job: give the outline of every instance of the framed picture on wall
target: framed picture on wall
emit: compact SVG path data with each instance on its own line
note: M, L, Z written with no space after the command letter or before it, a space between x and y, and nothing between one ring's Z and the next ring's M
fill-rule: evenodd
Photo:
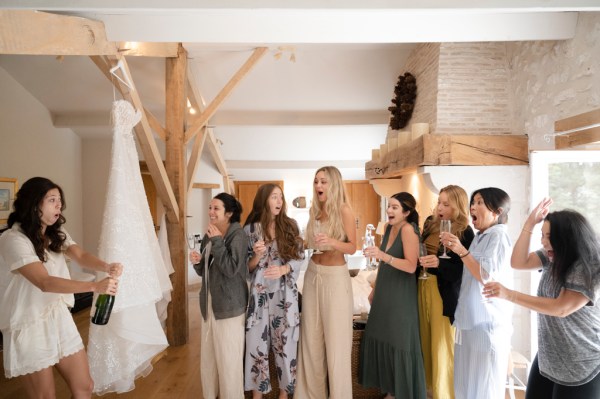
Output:
M0 226L5 225L7 221L9 215L12 210L12 206L15 196L17 189L17 179L11 178L6 178L0 177Z

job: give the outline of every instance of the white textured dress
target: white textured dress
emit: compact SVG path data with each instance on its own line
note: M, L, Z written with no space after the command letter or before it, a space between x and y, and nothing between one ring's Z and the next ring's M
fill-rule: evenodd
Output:
M146 375L152 370L151 359L168 345L157 311L157 304L169 297L172 288L154 229L140 173L138 157L131 129L141 120L141 115L127 100L114 101L112 110L113 128L113 143L105 209L99 247L99 257L108 262L119 262L123 264L123 272L119 282L119 289L108 325L101 326L90 324L88 355L95 394L103 394L109 392L126 392L135 388L134 381L137 377ZM96 277L101 280L106 275L102 273ZM92 306L91 313L96 309Z

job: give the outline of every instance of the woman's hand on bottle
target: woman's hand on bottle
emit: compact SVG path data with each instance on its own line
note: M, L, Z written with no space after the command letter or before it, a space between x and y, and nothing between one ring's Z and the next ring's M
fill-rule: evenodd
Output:
M115 262L116 263L111 263L108 265L108 269L107 273L108 273L110 277L115 278L121 277L122 273L123 267L121 263Z
M199 252L194 250L195 251L191 251L189 255L189 259L192 264L196 264L200 263L202 256Z
M435 255L427 255L419 258L419 262L422 267L427 268L435 268L439 267L439 258Z
M108 294L113 296L117 294L118 284L118 279L110 277L105 278L96 283L95 292L99 294Z

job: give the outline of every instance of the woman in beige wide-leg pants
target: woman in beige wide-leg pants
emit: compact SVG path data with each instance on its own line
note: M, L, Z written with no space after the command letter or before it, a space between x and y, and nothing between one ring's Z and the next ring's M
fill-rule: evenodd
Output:
M347 202L341 175L338 169L331 165L318 169L313 184L313 199L306 234L307 247L314 249L304 280L304 287L302 299L301 331L298 363L296 397L300 399L352 399L351 359L352 343L352 321L353 299L349 273L343 254L353 254L356 250L356 236L353 213Z
M300 398L328 398L327 376L329 376L330 398L352 398L351 365L352 335L352 290L349 273L346 264L339 266L325 266L316 264L311 260L305 275L303 295L300 348L298 376L297 381L298 386L297 391Z

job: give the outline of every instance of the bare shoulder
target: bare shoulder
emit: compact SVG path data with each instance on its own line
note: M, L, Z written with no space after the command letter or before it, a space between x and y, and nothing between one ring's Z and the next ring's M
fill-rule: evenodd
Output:
M349 204L343 204L341 208L341 212L342 216L352 216L353 218L353 211Z
M416 237L418 236L413 225L409 223L405 223L401 228L400 231L402 236L405 237L411 237L415 236Z

